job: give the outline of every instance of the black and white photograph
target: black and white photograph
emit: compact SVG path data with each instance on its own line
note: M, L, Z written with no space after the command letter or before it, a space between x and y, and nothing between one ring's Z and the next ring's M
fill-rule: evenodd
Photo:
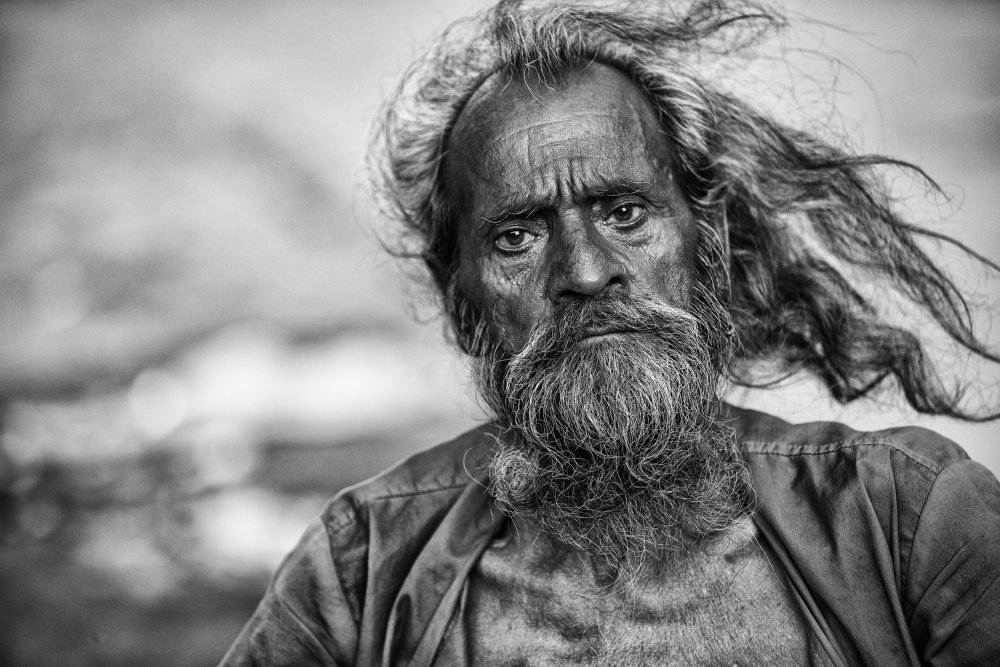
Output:
M1000 3L972 0L0 0L0 667L779 666L1000 666L1000 76Z

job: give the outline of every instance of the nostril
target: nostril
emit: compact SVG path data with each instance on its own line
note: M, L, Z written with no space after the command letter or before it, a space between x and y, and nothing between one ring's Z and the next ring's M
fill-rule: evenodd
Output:
M553 299L568 296L592 297L600 295L610 288L620 289L628 286L630 276L625 259L618 248L591 229L581 226L564 232L552 246L550 256L549 293Z
M591 297L600 295L610 288L625 288L628 284L628 273L623 264L607 256L584 261L569 262L557 268L554 283L554 291L556 295L564 294Z
M617 275L612 277L608 282L608 287L618 287L623 288L628 286L628 279L627 274L623 273L621 275Z

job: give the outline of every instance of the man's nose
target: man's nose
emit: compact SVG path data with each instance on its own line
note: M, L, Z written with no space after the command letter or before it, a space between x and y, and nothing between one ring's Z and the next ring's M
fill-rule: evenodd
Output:
M549 297L554 301L567 297L590 297L599 296L610 289L628 287L631 277L622 255L612 243L589 225L581 225L574 229L560 234L554 248L549 281Z

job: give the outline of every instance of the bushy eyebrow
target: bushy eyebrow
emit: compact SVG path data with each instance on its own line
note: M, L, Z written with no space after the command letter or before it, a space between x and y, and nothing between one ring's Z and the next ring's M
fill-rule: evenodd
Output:
M480 217L483 221L491 225L497 225L512 219L523 219L532 217L543 211L554 208L553 203L549 201L543 202L523 200L518 200L512 198L509 203L500 205L495 213Z
M625 179L600 179L599 183L584 187L584 196L590 199L604 199L637 194L641 194L645 195L650 193L653 187L653 182L645 181L636 181Z
M483 221L491 225L500 224L508 220L528 218L556 208L558 201L557 193L552 192L541 196L536 196L515 194L500 202L492 212L481 217ZM575 202L584 201L603 200L630 195L649 195L653 188L653 182L632 180L624 178L611 178L599 177L592 183L581 185L578 192L572 193Z

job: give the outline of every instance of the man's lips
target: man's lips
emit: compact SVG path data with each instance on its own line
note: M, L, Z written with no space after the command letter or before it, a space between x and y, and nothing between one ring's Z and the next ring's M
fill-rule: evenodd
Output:
M610 324L606 325L585 328L580 340L618 334L627 334L636 333L635 329L619 325Z

